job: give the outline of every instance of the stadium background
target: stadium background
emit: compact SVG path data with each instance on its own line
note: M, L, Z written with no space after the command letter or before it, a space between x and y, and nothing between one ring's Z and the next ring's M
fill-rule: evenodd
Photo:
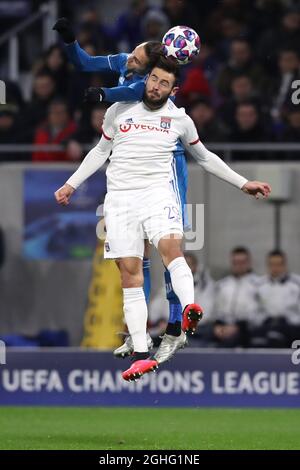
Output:
M7 366L0 365L1 380L0 399L3 405L91 404L105 405L132 404L130 392L126 393L124 403L118 394L112 399L108 386L102 400L92 394L74 401L76 389L66 389L62 399L39 393L35 386L27 396L21 380L14 393L4 386L3 370L41 369L44 360L24 354L24 347L53 346L76 346L82 345L107 350L119 344L120 338L114 333L123 330L120 290L117 271L102 262L100 245L92 263L96 242L96 207L102 202L106 187L102 173L78 194L69 221L67 211L57 210L52 191L60 186L100 135L98 124L106 108L101 105L93 112L82 105L83 90L91 85L115 85L115 76L79 73L70 65L64 55L63 46L51 28L57 17L66 16L74 22L79 43L93 56L132 50L136 44L148 39L160 39L169 26L186 24L196 29L202 40L201 54L195 62L182 68L181 91L177 100L195 120L201 140L235 169L250 179L265 179L273 185L274 197L271 201L256 201L246 197L227 185L205 174L189 160L189 202L204 205L204 247L194 252L202 267L217 281L230 272L230 251L237 246L245 246L251 251L254 271L260 275L266 274L265 255L274 248L280 248L287 254L290 271L300 275L300 185L299 181L300 107L292 102L292 83L299 78L300 56L300 12L298 2L279 0L243 1L237 0L197 2L176 0L92 2L64 1L0 1L0 77L6 84L6 104L0 104L0 335L8 346L18 346L22 352L7 349ZM266 392L252 391L266 398L261 401L246 394L241 401L228 402L226 397L218 401L213 394L196 401L190 384L187 397L162 385L160 392L169 396L171 406L270 406L299 407L299 389L291 383L299 379L298 368L291 362L289 350L263 352L256 356L236 350L227 351L229 362L236 364L237 370L254 373L262 360L266 373L283 374L287 382L278 398L271 388ZM225 368L222 352L192 350L179 354L168 368L173 373L177 366L183 375L185 371L185 354L191 354L193 367L197 369L198 360L206 374ZM152 295L160 291L163 277L160 261L154 253L152 263ZM57 368L64 375L70 366L65 358L55 360L47 348L44 365L46 369ZM140 399L135 394L133 404L166 406L162 398L139 392ZM82 368L104 368L104 356L100 352L90 364L83 358ZM282 442L294 433L291 415L286 415L286 434ZM26 415L13 416L6 412L2 416L16 423ZM212 369L200 360L212 353ZM51 140L51 125L63 131ZM108 360L107 367L114 371L123 367ZM196 337L190 346L204 346Z

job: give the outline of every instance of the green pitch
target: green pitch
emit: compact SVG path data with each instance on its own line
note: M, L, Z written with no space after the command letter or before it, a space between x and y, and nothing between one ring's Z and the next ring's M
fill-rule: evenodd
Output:
M300 449L300 410L200 409L165 408L161 409L145 408L45 408L5 407L0 409L0 449L96 449L100 450L125 449L157 450L162 449L194 450L211 449L217 450L228 449Z

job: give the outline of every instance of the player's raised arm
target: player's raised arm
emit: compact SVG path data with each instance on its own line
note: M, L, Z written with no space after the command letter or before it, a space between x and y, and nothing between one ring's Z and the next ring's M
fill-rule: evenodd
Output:
M97 145L92 149L90 151L86 156L79 167L67 181L64 185L55 192L56 201L60 204L65 205L69 204L69 201L73 193L82 183L103 166L103 165L109 156L112 148L113 139L115 131L114 125L115 109L116 104L107 110L104 120L103 127L103 133L101 138Z
M69 203L70 198L75 190L87 179L99 169L101 168L109 156L111 149L111 141L107 140L103 135L99 142L86 156L79 167L67 181L64 185L55 192L55 197L58 203L64 205L70 204Z
M91 56L82 49L76 39L73 28L69 20L65 18L59 18L53 27L59 34L64 42L66 47L66 51L69 59L78 70L89 72L112 71L120 73L121 69L126 63L128 55L123 53L105 56Z
M145 87L145 82L142 80L132 84L128 86L120 86L109 88L92 87L88 88L85 92L84 101L93 104L97 104L100 102L104 101L112 103L117 102L128 102L141 101L144 93Z
M259 194L263 195L263 197L268 197L271 191L271 187L268 183L256 181L250 181L233 170L222 160L215 154L207 149L200 141L194 124L192 120L189 116L186 116L183 128L184 135L182 136L182 140L187 150L206 171L214 175L240 189L245 193L259 198Z

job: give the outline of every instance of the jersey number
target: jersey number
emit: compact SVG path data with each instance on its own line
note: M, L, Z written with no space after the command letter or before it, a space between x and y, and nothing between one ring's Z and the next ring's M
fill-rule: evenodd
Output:
M167 210L168 215L168 219L172 220L175 219L179 219L179 212L177 207L175 206L168 206L164 207L164 210Z

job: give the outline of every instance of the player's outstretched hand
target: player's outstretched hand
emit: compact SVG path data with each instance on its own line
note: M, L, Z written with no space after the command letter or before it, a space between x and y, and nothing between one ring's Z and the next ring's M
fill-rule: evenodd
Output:
M64 184L62 187L57 190L54 194L57 202L62 205L68 205L71 197L74 192L75 191L73 187L68 184Z
M94 104L98 104L104 100L105 95L103 89L99 87L90 87L84 91L84 102L87 103Z
M75 35L72 26L70 22L67 18L62 17L57 20L52 29L57 31L61 37L63 41L67 44L73 43L76 40Z
M254 196L257 200L258 199L261 194L263 198L267 198L271 192L271 187L268 183L256 181L249 181L241 188L244 193Z

